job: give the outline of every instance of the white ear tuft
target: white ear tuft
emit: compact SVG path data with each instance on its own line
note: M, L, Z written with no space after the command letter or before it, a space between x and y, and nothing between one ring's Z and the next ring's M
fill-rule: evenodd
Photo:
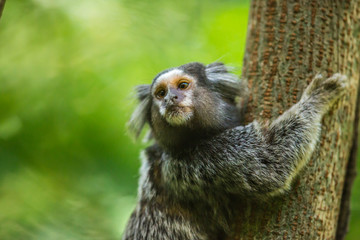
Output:
M141 85L136 87L136 96L139 101L138 105L134 111L128 123L128 127L130 131L134 134L136 139L138 138L148 119L150 113L151 101L150 89L150 85Z
M239 78L236 74L231 73L232 68L225 65L219 62L215 62L206 66L205 72L208 80L213 84L214 90L220 93L223 97L234 101L236 97L240 96L243 91L244 86L243 85Z

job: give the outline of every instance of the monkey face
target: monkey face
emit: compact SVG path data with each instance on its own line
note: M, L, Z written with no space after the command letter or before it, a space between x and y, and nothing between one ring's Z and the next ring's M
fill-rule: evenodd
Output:
M196 87L196 83L195 79L180 69L173 69L159 76L155 81L152 88L153 103L156 107L161 115L170 125L177 126L183 125L190 121L194 114L193 97L193 92Z
M241 97L242 89L238 76L229 72L224 64L220 63L213 63L206 66L198 62L194 62L165 70L159 73L153 80L151 84L140 85L136 87L136 95L139 101L139 104L132 115L129 124L129 129L135 134L135 138L139 136L145 124L150 125L150 132L149 137L154 139L163 147L169 149L173 148L175 149L181 144L186 145L205 137L216 134L224 129L230 128L239 124L240 120L239 110L235 99Z

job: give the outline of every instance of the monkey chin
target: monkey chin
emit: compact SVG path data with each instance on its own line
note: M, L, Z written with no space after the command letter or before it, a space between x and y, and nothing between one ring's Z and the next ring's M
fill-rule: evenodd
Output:
M166 111L165 118L168 123L173 126L180 126L184 125L192 118L193 114L193 113L190 108L186 107L175 107L177 108L170 109Z

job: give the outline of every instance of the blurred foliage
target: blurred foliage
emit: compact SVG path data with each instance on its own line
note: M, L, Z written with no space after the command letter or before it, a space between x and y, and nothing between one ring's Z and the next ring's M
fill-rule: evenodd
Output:
M153 1L135 0L75 0L12 0L7 2L0 24L0 216L0 239L34 239L38 240L59 239L119 239L129 216L135 205L139 163L138 156L144 144L132 142L126 131L126 123L134 106L131 94L134 86L143 83L149 83L156 74L163 69L192 61L207 63L220 60L240 66L244 51L248 12L248 2L231 0L216 1L194 0L170 1L162 0ZM359 180L354 189L352 226L360 224ZM353 226L348 239L356 239L360 234Z
M141 83L149 83L158 72L166 68L192 61L211 62L221 58L225 61L240 66L243 52L247 24L248 4L236 1L215 1L210 5L204 0L160 1L108 0L79 0L75 2L68 0L12 0L7 2L0 24L0 168L0 239L119 239L128 218L135 205L139 162L138 157L142 144L132 142L126 131L126 123L135 105L130 96L134 86Z

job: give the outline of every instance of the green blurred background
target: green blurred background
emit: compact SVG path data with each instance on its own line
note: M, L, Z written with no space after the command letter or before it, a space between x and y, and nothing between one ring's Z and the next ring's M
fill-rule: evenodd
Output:
M0 24L0 239L32 239L36 240L63 239L119 239L136 201L139 161L138 155L144 144L132 142L126 130L126 123L134 107L134 102L131 97L133 87L138 84L149 83L158 72L169 67L193 61L208 63L219 60L241 66L244 50L249 6L248 1L217 0L210 3L204 0L158 1L132 0L8 0ZM360 183L357 179L352 200L352 216L349 239L358 239L360 222Z

